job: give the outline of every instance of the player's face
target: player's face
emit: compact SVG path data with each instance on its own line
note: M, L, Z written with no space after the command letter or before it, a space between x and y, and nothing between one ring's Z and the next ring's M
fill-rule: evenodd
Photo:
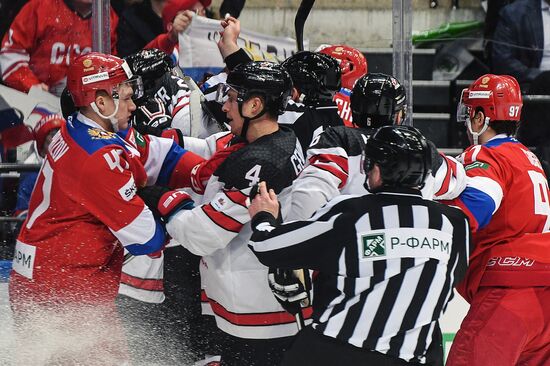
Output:
M236 135L240 135L244 121L239 112L239 105L237 101L237 91L230 89L227 93L227 98L224 103L222 107L222 111L226 113L226 117L231 128L231 132Z
M136 107L132 99L134 93L133 89L129 85L121 84L118 89L119 105L117 113L115 116L118 122L118 126L120 130L128 129L128 122L133 112L135 111Z

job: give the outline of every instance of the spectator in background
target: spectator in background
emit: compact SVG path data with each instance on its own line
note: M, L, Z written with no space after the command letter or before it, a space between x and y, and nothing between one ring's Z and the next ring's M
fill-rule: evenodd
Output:
M174 49L178 44L178 35L186 30L191 23L194 13L202 16L206 16L206 7L210 6L212 0L167 0L162 11L162 20L166 33L161 34L147 44L144 48L157 48L165 52L169 55L173 53Z
M60 95L66 83L66 75L69 63L79 55L90 52L92 45L92 25L91 21L92 7L92 0L32 0L25 4L13 21L8 31L4 36L0 53L0 62L1 76L4 83L13 88L27 93L32 86L37 86L56 95ZM115 30L119 19L111 8L110 20L111 24L111 48L115 53L116 45L116 37Z
M488 0L487 5L484 28L484 37L485 43L484 56L487 62L487 66L491 67L491 56L493 44L493 38L497 24L498 23L500 10L505 6L509 4L515 0Z
M145 1L130 5L123 10L120 16L120 21L116 30L118 39L117 48L119 55L124 57L134 53L144 48L144 46L150 42L156 37L165 31L162 19L162 13L166 0L143 0Z
M517 79L523 90L527 90L530 83L544 71L550 70L550 37L543 36L550 34L550 9L549 0L518 0L501 9L499 19L494 34L494 42L492 48L492 62L493 72L497 74L505 74L513 76Z
M12 20L22 7L28 0L0 0L0 12L2 13L2 17L0 19L0 37L3 37L5 33L9 27Z

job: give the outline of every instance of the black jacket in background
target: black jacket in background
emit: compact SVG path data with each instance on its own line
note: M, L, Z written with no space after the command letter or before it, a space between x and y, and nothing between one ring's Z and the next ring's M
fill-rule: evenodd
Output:
M158 35L164 32L162 19L156 15L151 7L151 0L146 0L141 3L138 3L128 7L122 11L117 29L117 35L118 39L117 48L119 56L124 57L140 50Z

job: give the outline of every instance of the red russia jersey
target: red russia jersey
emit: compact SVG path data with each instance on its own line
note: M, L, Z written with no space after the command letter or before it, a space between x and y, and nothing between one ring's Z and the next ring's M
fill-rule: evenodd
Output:
M536 156L526 147L513 138L498 135L485 144L472 146L463 153L464 165L469 178L466 188L455 204L461 207L469 217L475 246L470 258L471 263L463 285L468 288L468 295L473 294L488 262L493 247L498 250L526 233L539 233L548 231L550 223L549 217L550 213L548 181Z
M345 88L341 88L339 92L335 94L333 99L336 104L338 108L338 113L341 118L346 126L350 127L354 127L352 119L352 114L350 98L351 92L350 90Z
M17 241L10 283L10 299L14 305L29 302L90 302L113 301L117 293L122 262L123 245L128 248L143 247L148 243L157 250L164 242L164 233L160 224L154 220L151 212L136 194L136 186L144 186L147 178L138 151L126 143L118 136L102 129L92 121L78 114L79 119L71 118L54 137L36 183L29 205L29 212Z
M84 19L68 7L63 0L32 0L25 4L12 23L10 28L3 38L0 54L0 67L3 81L10 87L27 92L32 85L40 83L46 83L54 94L60 95L65 83L65 79L68 66L72 60L81 54L90 52L92 47L92 22L91 17ZM116 40L116 30L118 18L111 8L110 22L111 36L111 49L115 54Z

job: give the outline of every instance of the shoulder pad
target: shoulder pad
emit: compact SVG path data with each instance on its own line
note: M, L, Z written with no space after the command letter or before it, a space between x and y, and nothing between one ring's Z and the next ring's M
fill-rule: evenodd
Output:
M347 152L349 156L353 156L362 155L367 138L372 134L372 131L367 129L353 128L344 126L328 127L322 134L320 134L317 141L313 141L310 148L319 149L338 147L342 148Z
M277 193L291 184L303 167L303 157L297 146L297 139L291 131L281 129L277 132L264 136L230 155L230 157L221 164L214 174L218 176L219 180L224 184L226 189L237 189L241 190L250 187L262 181L266 181L269 188L273 188Z

